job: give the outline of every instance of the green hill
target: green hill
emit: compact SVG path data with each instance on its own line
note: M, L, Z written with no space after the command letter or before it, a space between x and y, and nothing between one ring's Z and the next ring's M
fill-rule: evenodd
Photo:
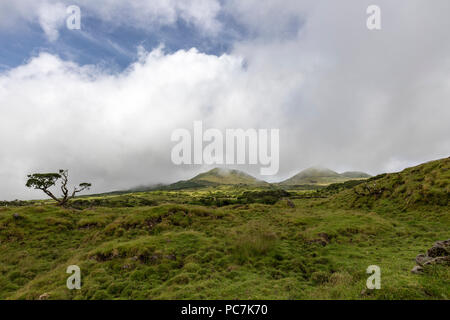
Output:
M339 183L347 181L353 179L358 179L370 177L371 176L362 172L347 172L340 174L332 170L326 168L318 167L312 167L302 171L294 176L286 180L281 182L280 185L290 186L295 185L319 185L323 186L328 185L334 183Z
M364 182L350 189L340 193L335 197L334 201L348 204L353 207L390 207L394 204L403 208L408 208L420 206L448 206L450 195L450 158L444 158L409 168L397 173L382 174L368 179Z
M189 183L208 186L209 185L215 186L216 185L268 185L268 183L257 179L252 176L245 173L241 171L222 168L214 168L214 169L198 175L188 181Z

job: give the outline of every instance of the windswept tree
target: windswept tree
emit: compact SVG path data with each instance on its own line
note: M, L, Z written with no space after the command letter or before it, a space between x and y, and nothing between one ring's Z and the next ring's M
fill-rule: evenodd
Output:
M66 206L69 200L75 197L76 194L88 189L92 186L91 183L80 183L78 187L74 187L72 191L69 191L68 182L68 170L59 170L59 173L36 173L28 175L28 179L26 185L28 188L32 188L43 191L47 195L54 200L61 206ZM57 184L58 181L60 181L60 187L62 194L60 198L54 195L49 189Z

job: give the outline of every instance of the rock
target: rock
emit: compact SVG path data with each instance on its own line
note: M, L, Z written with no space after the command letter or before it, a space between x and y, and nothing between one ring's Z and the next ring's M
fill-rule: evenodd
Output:
M446 256L442 257L438 257L434 258L429 261L428 261L423 265L425 266L427 265L434 264L446 263L450 264L450 256Z
M21 218L21 217L18 213L14 213L13 216L14 219L17 220Z
M422 266L428 263L428 262L432 260L432 258L427 256L424 254L419 254L416 258L415 260L418 265Z
M441 257L445 256L450 255L450 239L448 240L442 241L438 241L427 251L427 255L431 257Z
M47 300L50 296L50 294L48 293L44 293L40 295L38 299L41 300Z
M449 240L439 241L435 242L433 246L429 249L428 249L426 254L420 254L416 256L415 260L417 265L410 271L415 274L421 273L426 266L434 264L440 264L442 263L450 265L450 238Z
M417 265L413 267L411 271L411 273L415 274L419 274L423 272L423 267Z
M287 199L287 205L291 208L295 208L295 204L289 199Z

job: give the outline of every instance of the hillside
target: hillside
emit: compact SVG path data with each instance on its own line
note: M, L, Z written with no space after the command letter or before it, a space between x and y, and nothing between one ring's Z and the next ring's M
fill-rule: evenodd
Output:
M51 201L11 202L0 208L0 299L167 299L448 299L448 285L450 278L447 265L433 265L425 268L422 274L413 274L414 258L428 249L437 241L449 238L450 217L448 213L449 177L449 159L441 159L394 174L381 175L364 181L350 181L325 188L327 199L301 196L321 194L323 191L286 191L256 186L221 185L213 187L174 191L160 190L131 194L76 198L70 208L56 207ZM191 179L199 183L223 181L230 183L256 181L243 173L211 171ZM367 267L374 264L382 268L382 289L370 291L366 289ZM81 268L82 290L67 290L68 265L77 265ZM395 205L410 203L405 212Z
M354 179L358 179L370 177L371 176L367 174L362 172L345 172L341 174L329 169L320 167L312 167L302 171L294 176L286 180L281 182L280 185L284 185L288 186L293 185L328 185L334 183L339 183Z
M202 185L206 186L210 185L214 186L215 185L268 185L268 183L257 179L252 176L245 173L241 171L222 168L215 168L211 170L203 173L202 173L187 181L187 182L198 185Z
M444 158L408 168L398 173L383 174L370 178L354 187L338 194L332 201L345 203L353 207L365 207L369 208L378 207L384 207L388 208L394 205L403 209L420 206L448 206L450 195L450 158Z

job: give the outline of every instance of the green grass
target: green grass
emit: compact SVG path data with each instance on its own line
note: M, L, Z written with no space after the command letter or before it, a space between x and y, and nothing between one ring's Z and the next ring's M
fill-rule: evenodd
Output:
M289 190L289 194L280 194L278 189L225 186L189 190L144 192L124 195L78 198L71 209L58 208L50 201L38 201L26 206L0 207L0 299L35 299L47 292L50 299L450 299L450 267L445 265L430 266L421 275L411 274L415 256L423 253L436 241L450 238L450 215L447 206L442 206L432 197L426 197L405 208L400 200L387 195L376 197L369 195L355 198L351 190L362 187L347 184L324 191ZM419 192L423 186L413 184L416 178L425 171L423 182L430 183L427 175L432 174L440 190L448 187L446 166L438 166L442 172L434 171L436 164L426 164L419 170L401 177L407 181L407 193ZM81 268L82 290L68 290L66 286L66 267L76 264ZM369 265L381 266L381 290L366 290L366 270ZM375 179L380 185L398 192L397 178L390 176ZM201 206L202 199L233 199L230 205L210 204ZM275 201L263 201L268 194L275 197ZM288 206L287 196L296 206ZM313 198L320 193L322 198Z
M12 208L2 208L0 212L0 255L2 263L0 269L0 299L35 299L45 292L55 299L315 299L449 299L450 274L447 266L438 267L422 275L411 274L415 256L430 247L434 241L449 238L449 214L443 211L430 212L421 210L386 214L354 209L330 209L323 200L307 199L295 199L296 208L289 208L283 199L274 205L254 204L216 208L182 204L163 203L159 205L118 208L98 207L81 210L56 208L50 205ZM382 271L382 289L364 293L367 265L378 264ZM78 264L82 271L82 289L71 291L65 287L67 265ZM322 233L326 233L330 239L326 247L314 241ZM160 195L154 195L158 202Z

